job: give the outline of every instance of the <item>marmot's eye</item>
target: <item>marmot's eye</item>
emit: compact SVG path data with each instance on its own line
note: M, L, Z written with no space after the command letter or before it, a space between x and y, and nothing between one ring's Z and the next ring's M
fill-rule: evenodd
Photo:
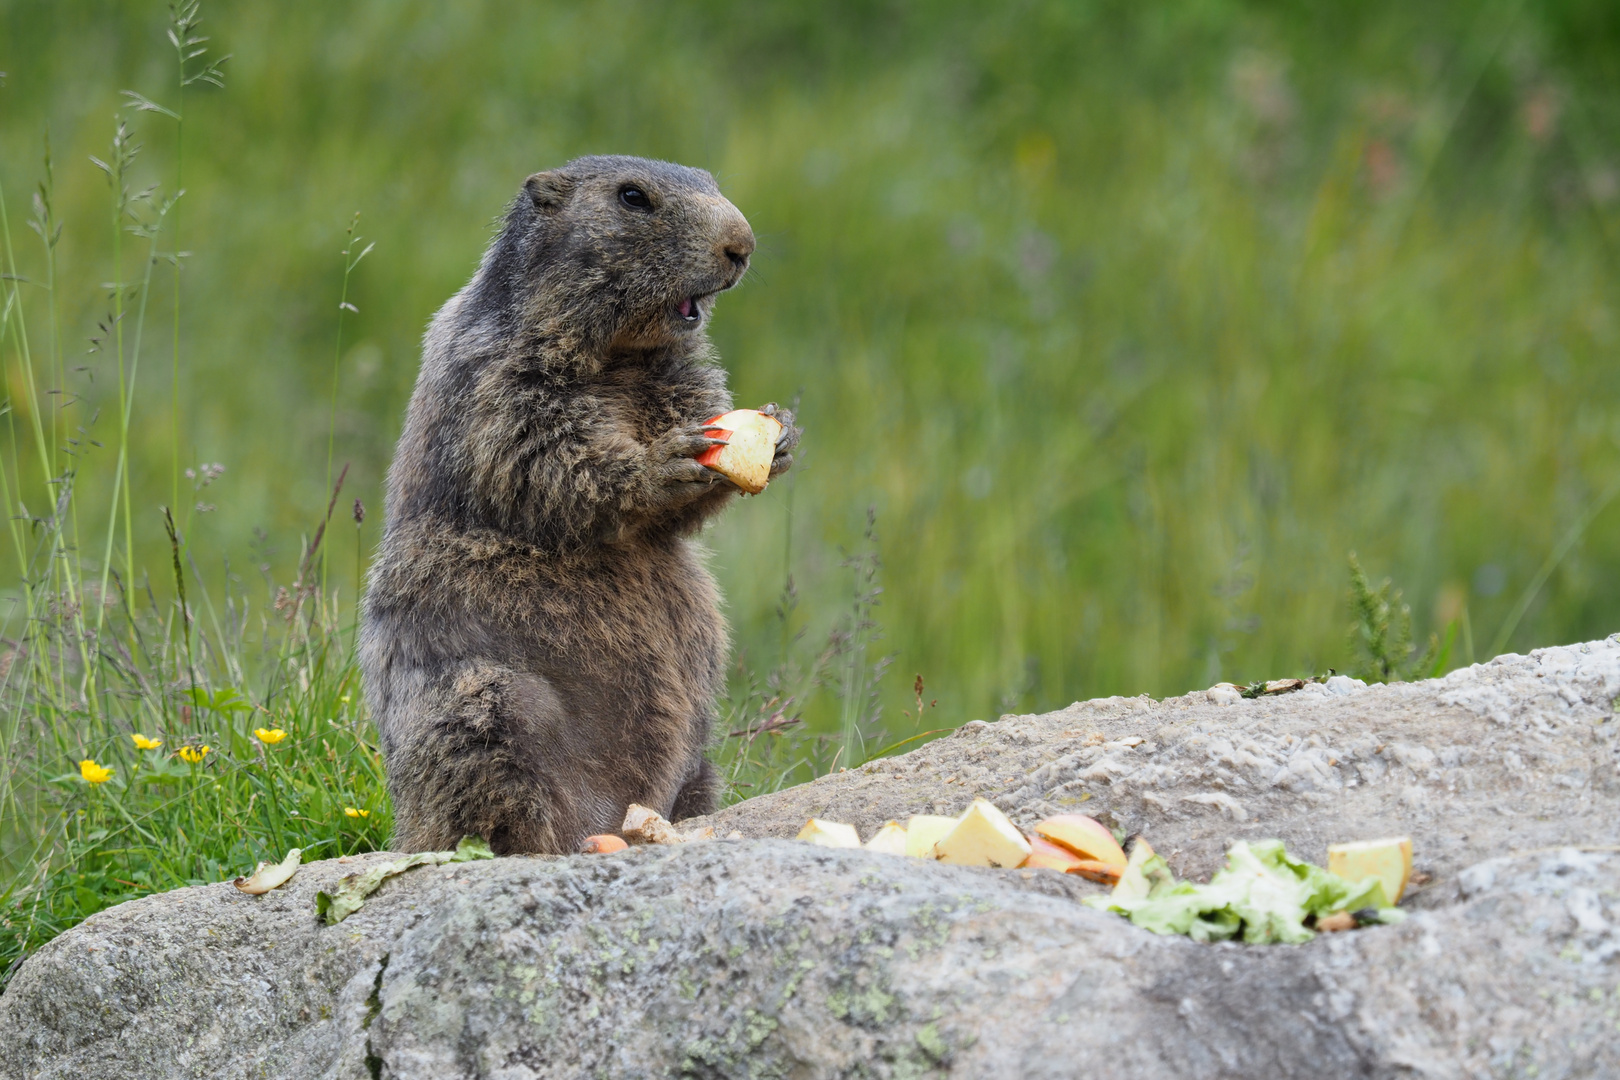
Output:
M626 186L619 191L619 199L627 207L640 210L648 210L652 208L651 200L642 189L632 186Z

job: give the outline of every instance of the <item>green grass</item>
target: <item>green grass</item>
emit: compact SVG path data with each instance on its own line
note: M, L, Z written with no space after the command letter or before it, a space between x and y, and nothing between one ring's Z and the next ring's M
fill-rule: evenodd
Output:
M719 756L737 795L793 782L961 721L1114 693L1156 693L1368 665L1413 675L1433 633L1431 669L1620 629L1620 22L1611 4L1062 4L532 3L281 5L222 1L204 11L207 54L182 61L156 3L0 1L0 191L8 201L0 356L5 672L0 688L0 871L6 959L103 903L149 889L229 876L296 843L328 852L383 842L387 812L350 662L354 602L377 527L381 481L414 376L421 327L474 268L493 218L527 173L584 152L638 152L711 168L761 241L750 278L721 304L714 334L743 405L799 397L806 436L796 471L707 533L737 643ZM1353 549L1371 579L1399 581L1404 600L1367 583L1353 615L1343 569ZM104 785L74 779L84 757L115 769ZM167 754L203 742L215 748L194 771ZM165 739L161 751L135 752L135 732ZM291 733L272 747L250 733L272 725Z
M224 3L206 13L230 86L186 91L184 356L177 421L170 400L172 271L157 266L130 437L134 572L167 559L157 504L172 501L175 430L184 462L225 462L212 513L188 527L209 583L220 588L225 554L291 575L298 533L322 506L335 373L335 463L352 462L346 491L375 508L428 317L472 271L494 217L528 171L581 152L618 149L710 166L756 226L761 246L748 282L721 303L714 333L744 404L802 395L807 433L792 525L800 621L819 640L845 605L838 550L856 546L870 505L881 521L886 641L901 666L884 704L896 716L918 671L955 719L1342 664L1344 552L1402 583L1421 639L1466 604L1483 654L1550 552L1620 473L1616 271L1620 234L1618 33L1607 5L1371 4L1334 12L1277 5L1175 5L1150 15L1116 5L850 5L809 16L782 4L443 5L375 2L335 9ZM121 88L174 105L172 54L152 5L0 6L8 85L0 173L15 193L33 186L45 130L55 146L66 261L60 297L67 391L102 411L98 438L109 442L117 371L77 372L85 339L109 309L105 182L85 156L103 156ZM1610 503L1536 594L1504 648L1611 632L1620 585L1620 512ZM788 515L776 492L738 507L709 535L739 643L770 661ZM173 189L174 122L138 112L135 185ZM357 209L373 250L352 285L339 365L332 367L345 229ZM111 470L82 480L99 506ZM268 556L246 554L258 528L272 537ZM832 702L816 708L819 728L841 723Z
M58 284L61 225L55 215L53 163L47 156L29 223L40 242L34 277L21 270L9 204L0 188L0 231L7 279L0 338L12 347L6 453L0 457L0 493L9 509L7 536L16 571L0 688L0 987L28 951L98 909L157 891L231 877L296 845L316 857L372 850L386 841L390 817L379 752L363 710L353 654L353 604L322 588L327 558L321 546L338 493L302 552L296 579L261 607L229 576L219 597L210 592L186 533L195 515L213 510L200 500L183 509L177 525L172 502L160 511L169 556L167 581L135 570L130 433L154 274L161 263L177 269L178 196L130 186L139 151L127 121L119 120L109 152L93 161L108 182L113 257L108 312L90 346L116 373L116 443L104 447L52 398L66 379ZM222 80L195 31L196 5L173 10L178 86ZM185 470L172 452L172 494L200 495L222 472L216 464ZM136 109L181 121L178 112L131 94ZM101 500L86 497L80 482L98 475L107 483ZM49 492L44 510L30 512L26 492ZM172 343L172 389L179 387L179 338ZM31 308L46 318L43 335L27 325ZM171 409L171 448L180 445L178 414ZM178 325L181 293L171 295Z
M7 681L5 841L11 878L0 898L0 981L25 952L105 906L172 888L225 880L249 871L255 862L303 846L307 858L331 857L384 847L390 822L380 757L360 708L355 667L346 656L347 638L311 619L299 633L296 614L287 635L299 642L265 665L279 684L244 692L226 682L188 694L117 683L96 704L40 685L53 674L21 660L13 664ZM146 681L166 673L158 658L143 655L136 663ZM160 746L140 750L132 740L136 733ZM142 634L161 631L149 621ZM88 760L88 779L78 763Z

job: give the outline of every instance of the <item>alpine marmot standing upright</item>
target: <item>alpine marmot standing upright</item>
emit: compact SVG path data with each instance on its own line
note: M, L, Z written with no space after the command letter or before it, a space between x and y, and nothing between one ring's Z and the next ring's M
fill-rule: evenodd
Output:
M705 755L728 641L715 584L687 539L738 490L693 458L714 443L703 422L731 408L731 397L704 330L717 294L738 284L755 246L749 224L705 171L630 157L587 157L528 178L472 280L438 312L426 335L422 365L388 481L385 536L369 576L360 652L366 696L379 728L401 850L445 849L465 834L484 835L498 853L574 851L584 836L617 830L631 801L677 819L713 809L717 779ZM787 470L799 433L787 411L767 406L784 424L771 475Z

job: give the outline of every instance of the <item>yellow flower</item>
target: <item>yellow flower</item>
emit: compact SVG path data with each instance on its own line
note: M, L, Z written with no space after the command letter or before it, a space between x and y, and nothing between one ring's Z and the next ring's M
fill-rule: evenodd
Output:
M179 751L179 756L188 763L195 764L201 763L207 754L212 750L207 744L200 747L184 746Z
M274 745L287 737L287 732L279 728L272 729L256 728L252 732L260 741L268 745Z
M350 818L365 818L370 816L370 811L353 807L346 807L344 810L345 815Z
M99 765L93 759L84 759L79 762L79 767L82 778L92 785L98 785L107 781L113 774L113 769Z
M157 749L163 745L162 739L152 739L138 733L133 733L131 737L136 748L142 750Z

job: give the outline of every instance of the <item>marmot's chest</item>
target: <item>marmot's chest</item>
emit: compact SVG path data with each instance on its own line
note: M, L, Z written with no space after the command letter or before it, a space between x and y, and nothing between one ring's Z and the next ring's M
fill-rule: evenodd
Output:
M727 409L730 400L723 390L704 385L703 371L681 367L655 372L633 367L606 370L590 389L598 414L616 429L643 443L648 443L675 428L700 423Z
M552 583L557 592L541 601L556 606L556 643L564 653L590 650L621 663L639 660L642 664L655 656L690 658L694 649L701 653L720 649L725 639L717 585L685 541L677 540L651 545L632 545L604 549L565 579Z
M686 717L706 710L722 677L727 633L716 584L682 541L672 551L636 552L636 558L617 560L604 555L590 575L576 575L562 595L551 596L559 616L549 627L541 666L579 709L641 717L653 714Z

